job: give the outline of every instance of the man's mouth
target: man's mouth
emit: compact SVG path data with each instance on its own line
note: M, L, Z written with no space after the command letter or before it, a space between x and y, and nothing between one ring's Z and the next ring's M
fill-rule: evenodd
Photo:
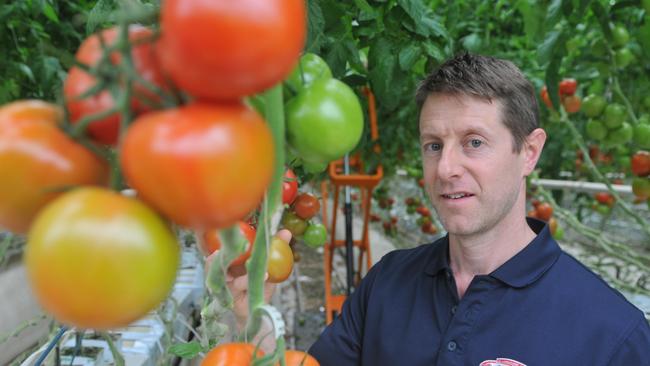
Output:
M441 196L446 199L459 199L475 196L473 195L474 194L461 192L462 193L458 193L442 194Z

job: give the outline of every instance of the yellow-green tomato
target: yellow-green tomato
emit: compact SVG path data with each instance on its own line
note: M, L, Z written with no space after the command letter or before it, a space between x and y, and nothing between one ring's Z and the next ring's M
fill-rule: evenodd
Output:
M175 237L168 224L156 213L138 200L102 188L79 188L61 196L46 206L39 214L31 227L25 252L25 262L31 286L40 304L60 322L81 328L108 329L126 326L155 308L166 298L174 283L179 262L179 247Z
M292 271L294 262L293 253L288 243L280 238L274 237L271 242L269 249L267 262L268 282L277 283L284 281L289 277Z

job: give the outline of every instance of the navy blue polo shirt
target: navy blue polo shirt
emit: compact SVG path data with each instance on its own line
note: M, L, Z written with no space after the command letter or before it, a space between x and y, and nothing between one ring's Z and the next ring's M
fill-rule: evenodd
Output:
M650 365L650 328L642 313L599 277L575 259L561 250L544 224L536 220L529 220L529 225L538 235L530 244L489 275L476 276L470 284L463 298L459 300L448 258L448 237L412 249L391 251L373 266L352 296L344 303L341 314L326 329L309 351L323 366L366 365L370 366L393 365L469 365L482 366L505 365L511 366L566 365Z

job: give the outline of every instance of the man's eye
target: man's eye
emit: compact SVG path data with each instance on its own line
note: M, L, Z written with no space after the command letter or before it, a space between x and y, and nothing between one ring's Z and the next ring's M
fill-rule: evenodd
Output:
M476 139L472 139L470 142L471 146L475 148L481 147L480 146L484 143L480 140Z
M442 147L442 145L438 143L430 143L425 146L426 151L427 150L432 151L440 151Z

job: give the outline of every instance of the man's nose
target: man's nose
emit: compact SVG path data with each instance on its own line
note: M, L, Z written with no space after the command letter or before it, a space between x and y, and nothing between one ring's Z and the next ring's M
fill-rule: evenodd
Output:
M463 171L462 158L462 153L456 149L447 147L444 147L441 154L439 159L437 168L438 172L438 177L441 179L451 179L456 178L461 176Z

